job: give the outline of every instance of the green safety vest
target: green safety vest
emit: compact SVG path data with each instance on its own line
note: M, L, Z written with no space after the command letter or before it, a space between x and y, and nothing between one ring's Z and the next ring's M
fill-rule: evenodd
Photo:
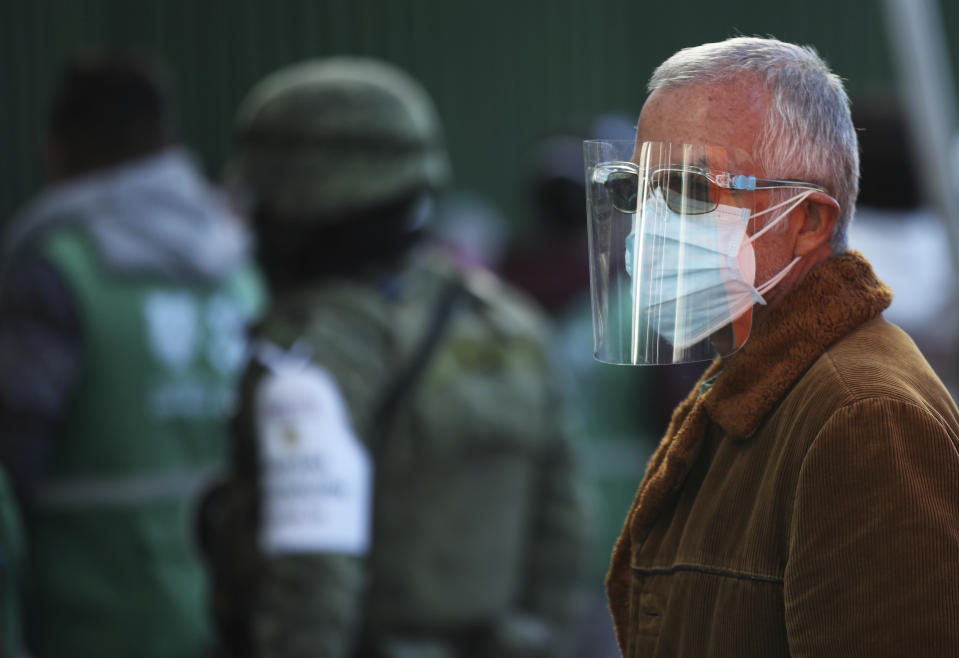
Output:
M27 611L28 648L39 658L58 656L100 657L200 656L212 641L207 612L207 581L197 554L191 524L197 492L226 461L226 418L233 404L235 378L245 356L245 326L262 304L260 283L253 268L241 269L228 281L179 284L155 274L117 276L103 267L92 244L79 228L69 227L52 231L38 246L71 288L81 320L82 360L75 395L51 452L48 474L24 515L31 547Z

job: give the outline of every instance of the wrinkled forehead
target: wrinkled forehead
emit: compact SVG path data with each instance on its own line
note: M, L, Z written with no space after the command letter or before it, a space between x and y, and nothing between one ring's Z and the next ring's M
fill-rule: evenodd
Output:
M674 169L706 170L716 173L725 172L757 176L757 169L749 152L739 148L720 146L712 144L699 144L676 142L637 141L631 159L643 172L654 172L665 168Z
M655 142L706 145L725 148L731 159L727 166L735 166L744 153L750 158L758 136L762 134L766 112L770 98L769 92L751 77L744 77L713 84L690 84L656 89L648 98L639 117L637 133L637 146L644 142ZM712 152L713 161L718 163L719 152Z

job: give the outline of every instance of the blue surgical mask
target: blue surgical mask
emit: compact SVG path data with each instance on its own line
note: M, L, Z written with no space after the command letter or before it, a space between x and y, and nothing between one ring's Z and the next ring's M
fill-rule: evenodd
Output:
M764 295L783 279L798 261L798 257L759 288L755 287L755 255L752 242L782 220L808 193L787 200L753 216L764 214L788 204L793 204L750 238L745 235L750 216L749 209L720 205L711 212L683 217L667 208L665 203L650 200L646 222L635 216L641 230L632 232L626 239L626 270L633 277L635 267L639 266L641 274L653 280L637 287L639 307L645 322L662 337L678 348L683 349L703 340L745 313L755 304L765 304ZM645 254L645 262L636 263L636 253Z

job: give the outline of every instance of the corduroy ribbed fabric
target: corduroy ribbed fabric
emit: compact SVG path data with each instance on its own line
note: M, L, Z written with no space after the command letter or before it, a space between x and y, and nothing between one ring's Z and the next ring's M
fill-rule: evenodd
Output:
M881 317L892 296L860 254L847 251L816 268L774 307L739 352L710 366L702 380L719 375L703 396L698 385L677 409L660 447L651 461L612 557L606 586L620 646L626 658L802 657L837 658L959 655L959 409L909 337Z

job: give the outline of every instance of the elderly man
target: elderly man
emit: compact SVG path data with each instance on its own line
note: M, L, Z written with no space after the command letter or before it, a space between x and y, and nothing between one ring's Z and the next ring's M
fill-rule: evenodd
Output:
M793 656L954 656L959 639L959 409L909 337L881 317L893 295L858 252L846 250L845 237L857 194L858 149L844 88L813 50L767 39L738 38L679 51L654 72L634 143L627 150L608 142L587 143L592 269L597 359L624 364L675 363L717 356L674 415L663 441L651 461L613 554L606 585L621 651L628 657Z

